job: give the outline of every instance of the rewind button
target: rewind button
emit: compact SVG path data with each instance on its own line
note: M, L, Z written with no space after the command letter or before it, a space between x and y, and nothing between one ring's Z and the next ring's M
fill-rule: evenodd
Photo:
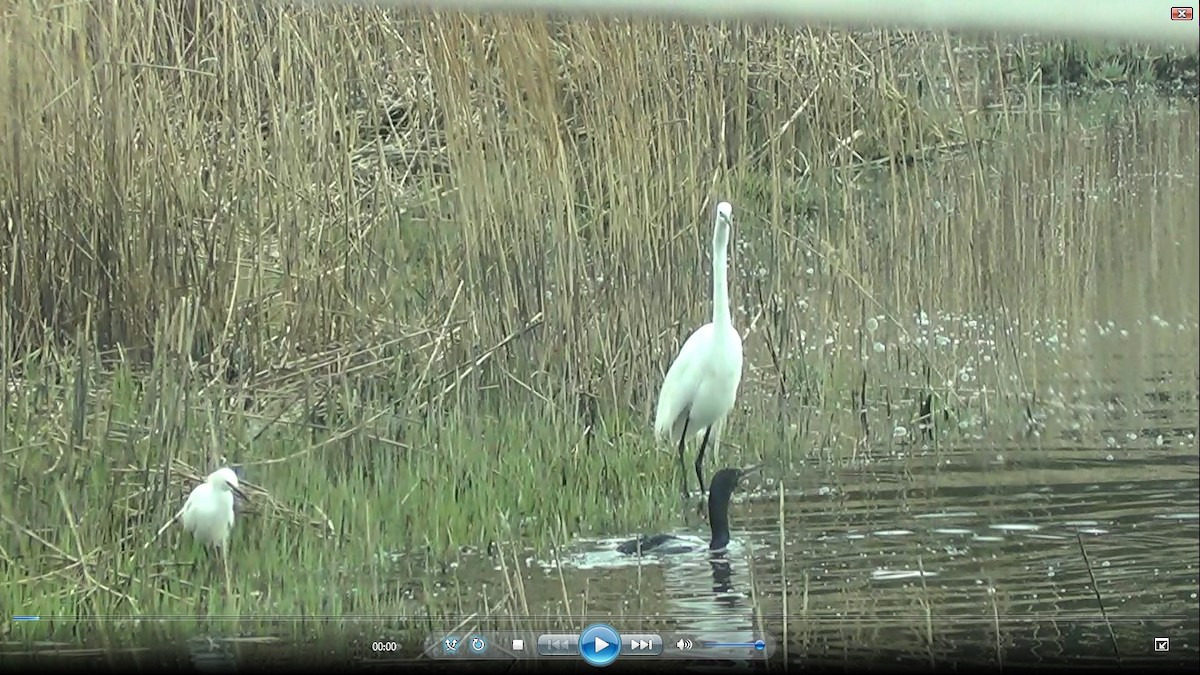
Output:
M537 648L539 656L566 656L577 657L579 653L579 634L540 634L537 640Z
M627 634L623 636L625 641L624 657L658 656L663 653L663 641L659 634Z

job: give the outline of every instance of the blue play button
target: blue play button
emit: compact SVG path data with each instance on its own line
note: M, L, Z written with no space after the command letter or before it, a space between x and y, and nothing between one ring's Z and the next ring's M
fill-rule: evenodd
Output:
M603 624L593 624L585 629L580 635L579 644L579 650L583 659L592 666L599 667L607 666L614 662L619 655L621 647L621 639L617 632L610 626Z

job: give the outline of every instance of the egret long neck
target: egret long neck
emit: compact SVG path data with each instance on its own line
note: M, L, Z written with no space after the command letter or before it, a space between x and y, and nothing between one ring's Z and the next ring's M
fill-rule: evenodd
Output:
M723 237L719 227L714 234L712 248L713 313L712 320L715 327L732 326L728 292L727 270L728 264L728 255L727 250L729 236L727 226Z

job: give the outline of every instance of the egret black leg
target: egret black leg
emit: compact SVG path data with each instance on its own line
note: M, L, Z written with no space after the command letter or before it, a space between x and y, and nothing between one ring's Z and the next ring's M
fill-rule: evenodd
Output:
M687 474L684 462L684 451L687 437L688 425L689 420L685 418L683 429L681 433L678 448L678 460L682 483L682 494L685 499L688 495L687 484Z
M705 432L695 464L695 469L699 484L702 497L705 493L705 489L702 473L702 467L706 449L712 430L712 426L709 426Z

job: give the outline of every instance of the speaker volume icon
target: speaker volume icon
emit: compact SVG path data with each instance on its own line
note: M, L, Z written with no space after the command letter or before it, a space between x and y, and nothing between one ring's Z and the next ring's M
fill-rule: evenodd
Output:
M684 651L689 650L693 648L693 641L688 638L681 638L677 641L676 645L679 650Z

